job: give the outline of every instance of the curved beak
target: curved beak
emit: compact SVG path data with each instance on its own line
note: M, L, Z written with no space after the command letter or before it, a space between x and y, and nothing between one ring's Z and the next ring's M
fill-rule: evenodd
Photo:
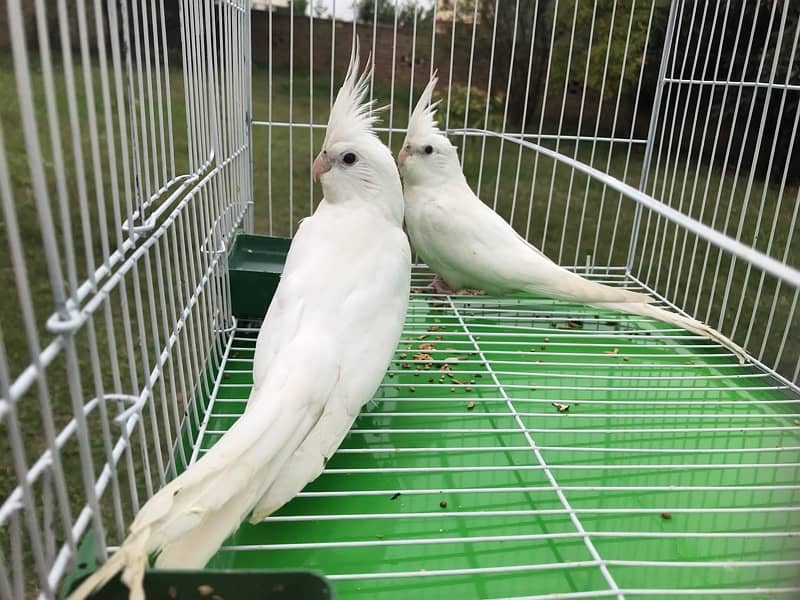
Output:
M332 165L325 152L323 151L318 154L313 163L312 168L312 175L315 180L319 180L320 176L327 172L331 170Z
M410 154L409 150L407 145L404 145L401 149L398 154L397 160L399 165L403 165L405 161Z

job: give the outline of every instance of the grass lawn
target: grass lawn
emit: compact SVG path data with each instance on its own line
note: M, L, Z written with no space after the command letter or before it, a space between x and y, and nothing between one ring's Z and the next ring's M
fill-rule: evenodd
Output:
M635 205L592 181L527 150L520 153L516 145L489 138L455 139L464 148L464 171L475 186L480 178L480 196L513 222L514 227L564 264L583 264L589 254L597 265L625 265ZM285 236L318 202L322 191L309 180L310 164L324 136L322 129L276 127L256 126L253 135L256 232ZM752 294L744 295L746 276L749 289L758 285L758 273L749 274L740 263L728 274L729 261L722 257L712 299L712 275L699 288L697 275L707 246L699 243L693 280L686 286L687 264L668 266L674 243L679 252L684 239L672 226L666 230L651 219L646 237L644 226L640 238L642 277L693 309L697 297L701 307L710 306L714 325L719 314L724 284L731 280L734 294L724 317L727 332L741 298L745 325L752 317L758 324L749 347L757 353L766 332L762 331L773 297L774 283L767 279L760 309L754 309ZM19 114L10 56L0 56L0 114L21 234L26 243L27 276L35 302L34 309L43 345L51 340L43 326L53 307ZM266 68L256 66L253 76L254 119L282 122L307 123L312 109L315 123L326 122L330 89L328 74L316 74L313 85L313 105L309 101L311 86L309 72L296 72L291 88L288 70L276 68L273 73L271 109L267 93L270 84ZM777 188L767 188L762 222L754 218L763 187L755 181L750 208L744 218L743 239L749 244L757 232L757 247L765 251L773 218L777 224L773 255L781 259L797 190L787 190L782 208L776 207ZM0 286L7 291L0 306L0 320L13 378L31 361L21 320L10 256L5 250L0 255ZM636 147L631 154L621 143L610 150L608 144L581 144L577 151L572 143L562 143L558 150L590 163L637 186L642 166L642 152ZM171 77L174 127L172 133L178 173L186 168L187 137L181 71L173 68ZM37 395L33 389L18 407L31 463L43 448ZM59 427L72 417L62 356L48 369L49 393ZM39 123L52 206L56 211L55 178L49 150L46 113L38 62L34 60L35 112ZM733 202L728 233L736 232L744 187L742 181L732 195L730 179L722 180L717 170L711 170L708 198L720 192L724 212L731 197ZM75 250L79 258L79 276L87 273L84 255L99 256L100 247L86 248L82 239L77 207L70 215L75 235ZM58 107L64 145L71 143L63 70L56 72ZM691 195L695 165L691 162L684 210L693 196L691 215L699 217L707 167L701 164L699 189ZM800 330L796 319L780 366L790 375L800 347ZM408 89L397 89L393 101L393 125L403 127L408 117ZM75 507L81 501L77 447L68 446L64 453L64 466L75 475ZM0 498L10 492L17 480L7 459L0 462ZM781 329L787 318L792 297L784 290L779 294L775 322ZM76 198L77 187L72 150L67 152L68 189L71 199ZM769 361L774 357L781 339L767 334L765 357ZM85 335L76 339L81 365L90 361ZM792 265L800 266L800 243L795 238L787 259ZM673 195L676 205L687 162L677 162L678 180ZM88 111L82 81L77 85L80 116ZM100 224L96 202L89 202L89 217L93 229ZM0 455L9 456L4 425L0 423ZM86 176L87 196L94 200L95 182L89 169ZM381 105L389 101L389 90L378 85L375 91ZM665 181L669 190L672 170L656 179L657 190ZM0 228L0 248L8 249L6 225ZM399 149L403 134L395 134L390 142L394 153ZM105 362L108 348L102 335L98 346ZM706 203L702 220L711 223L711 205ZM85 158L92 155L85 135L81 143ZM84 391L88 395L90 369L85 369ZM94 85L98 100L100 89L95 67ZM711 251L710 265L716 265L717 252ZM59 242L63 241L63 229L57 224Z

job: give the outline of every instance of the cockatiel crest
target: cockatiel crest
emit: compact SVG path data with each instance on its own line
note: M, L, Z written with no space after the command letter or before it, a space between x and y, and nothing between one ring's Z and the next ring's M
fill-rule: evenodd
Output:
M444 133L439 129L435 117L436 111L439 101L432 102L432 95L438 81L438 78L435 73L423 91L409 119L406 140L416 140L423 139L433 134L438 134L444 137Z
M358 38L355 38L350 61L344 81L331 108L325 137L323 143L323 148L329 147L344 140L352 142L362 136L367 136L372 140L379 141L372 128L379 119L374 108L375 100L366 100L370 82L374 69L374 64L369 58L363 71L359 76L359 49Z
M463 178L456 148L450 141L445 133L439 129L435 117L439 101L432 101L432 95L438 79L434 74L422 93L409 119L406 138L398 155L398 162L405 185L422 185L432 183L436 180L445 180L449 178L459 179Z

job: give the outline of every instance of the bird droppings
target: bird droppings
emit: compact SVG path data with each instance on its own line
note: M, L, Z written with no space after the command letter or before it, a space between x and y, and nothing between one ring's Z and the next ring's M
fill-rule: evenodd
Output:
M556 402L553 402L552 405L554 407L558 410L559 413L565 413L569 411L570 407L570 405Z
M661 514L661 518L664 520L671 520L672 518L671 514L668 512L662 512Z
M465 389L466 392L470 392L472 391L472 387L468 386L466 386Z
M439 506L443 509L447 508L447 501L443 500L439 502Z
M549 342L549 337L545 337L544 340L544 342Z
M428 379L428 383L434 383L434 379L433 377L429 377Z
M466 406L467 410L473 410L475 406L475 402L473 401L469 401Z
M407 354L405 353L400 353L399 356L400 359L405 359L407 356Z
M413 386L409 386L409 392L413 393L414 392L416 391L416 388Z
M604 353L608 355L616 355L619 353L619 349L615 347L613 350L609 351L605 351Z
M202 584L197 587L197 591L200 595L205 597L210 596L214 593L214 588L207 584Z
M800 419L795 419L794 422L794 424L800 426Z
M544 351L545 349L546 351L546 345L542 344L540 347L540 349Z
M530 352L534 352L535 354L536 350L535 348L531 348L530 351Z
M429 332L434 332L439 330L440 328L440 326L436 325L432 325L426 330Z
M454 393L456 391L455 387L451 387L450 390L451 393Z
M476 373L475 376L476 378L480 378L484 376L480 373Z
M429 336L426 334L422 334L424 335L420 335L416 338L419 340L423 340L427 338Z
M401 493L400 492L396 492L391 496L390 500L395 500L400 497Z
M393 378L394 377L394 373L389 372L387 375L389 378Z
M627 362L628 361L630 360L628 356L624 356L623 355L622 360Z
M402 363L401 366L401 368L405 369L409 369L410 367L409 363Z
M377 534L374 536L378 539L384 539L384 534Z

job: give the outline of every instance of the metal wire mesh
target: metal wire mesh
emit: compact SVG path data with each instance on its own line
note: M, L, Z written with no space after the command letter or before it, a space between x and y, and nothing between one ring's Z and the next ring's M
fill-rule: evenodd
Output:
M796 594L798 495L797 395L755 366L740 367L734 355L704 339L651 321L542 299L508 299L435 296L418 289L413 295L400 346L373 404L360 416L347 441L327 465L323 475L283 509L260 525L243 527L211 562L213 567L310 567L328 574L344 597L407 597L412 590L470 597L608 597L654 595ZM249 392L257 326L242 324L230 340L215 397L208 403L201 453L217 440L243 409ZM622 270L588 276L595 280L646 292L645 288ZM421 288L431 278L428 269L416 268L413 281Z
M230 0L81 0L76 3L6 0L0 27L0 99L0 198L3 212L0 281L7 288L0 319L0 598L54 597L88 531L113 552L142 502L217 440L239 414L248 391L255 326L233 319L226 255L236 229L289 237L321 197L308 171L355 34L376 59L376 76L369 93L389 106L381 136L396 151L417 92L436 68L440 76L440 122L459 146L465 173L476 191L524 236L554 258L602 282L644 289L664 304L708 321L749 349L754 361L743 368L709 341L648 321L534 299L445 298L415 292L398 355L375 399L322 477L263 525L241 528L210 566L315 567L327 573L346 597L422 593L489 597L796 596L800 347L798 227L798 8L791 3L694 3L629 0L363 2L362 8L297 2ZM431 275L419 266L413 284L421 289Z

